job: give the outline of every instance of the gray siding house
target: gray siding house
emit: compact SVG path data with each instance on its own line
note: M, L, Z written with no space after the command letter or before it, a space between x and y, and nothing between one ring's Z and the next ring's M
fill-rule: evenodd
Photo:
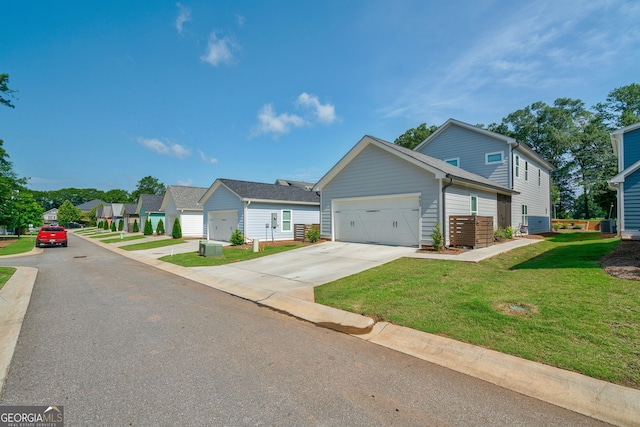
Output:
M236 228L248 239L271 240L294 240L294 224L319 224L319 197L317 193L296 186L276 184L271 184L225 179L217 179L199 200L204 212L203 220L204 234L208 240L228 241Z
M516 230L525 225L530 233L546 232L551 230L551 183L550 174L554 167L525 144L512 138L452 119L449 119L424 141L416 147L415 151L438 158L453 165L486 178L502 186L514 190L514 195L499 195L497 202L497 220L494 224L500 227L512 226Z
M432 245L431 237L436 223L440 223L443 235L448 245L448 216L453 215L480 215L494 217L494 225L497 220L497 203L499 196L510 197L517 192L482 176L469 172L444 161L370 136L365 136L315 185L314 190L320 191L321 237L333 240L364 243L372 243L408 246Z
M203 218L203 208L199 201L207 190L206 188L183 186L169 186L166 192L160 208L165 215L166 220L165 229L165 234L171 236L173 231L174 222L178 219L181 227L183 237L195 237L200 238L204 237Z
M640 122L610 133L614 152L618 159L618 174L608 181L610 187L617 192L617 204L618 232L623 239L640 239Z

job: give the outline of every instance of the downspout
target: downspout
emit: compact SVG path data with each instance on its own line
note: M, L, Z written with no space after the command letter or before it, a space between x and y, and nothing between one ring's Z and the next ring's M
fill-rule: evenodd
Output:
M251 200L248 200L246 206L245 206L243 222L243 235L246 239L247 227L248 209L251 203Z
M442 190L442 231L445 236L443 240L444 240L445 245L443 246L448 247L447 242L445 231L446 209L446 204L445 199L446 189L453 184L453 178L451 178L447 173L446 177L450 179L449 183L443 186L441 192ZM447 228L447 234L448 232L448 226Z

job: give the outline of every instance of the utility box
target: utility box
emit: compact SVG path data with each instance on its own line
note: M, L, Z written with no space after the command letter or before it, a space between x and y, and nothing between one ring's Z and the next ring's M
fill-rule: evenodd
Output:
M617 229L616 224L616 220L614 219L606 219L608 220L604 220L600 221L600 230L602 234L609 234L616 233Z
M222 255L222 244L216 243L206 243L204 246L204 256L207 257L221 257Z
M198 251L198 255L201 256L205 256L205 249L207 242L206 240L200 240L199 242Z

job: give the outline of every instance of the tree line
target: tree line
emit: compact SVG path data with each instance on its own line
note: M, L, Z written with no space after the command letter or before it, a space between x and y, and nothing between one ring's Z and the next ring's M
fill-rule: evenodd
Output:
M480 124L476 126L511 137L527 144L556 168L551 174L553 184L552 199L557 217L590 218L607 216L616 202L616 194L608 188L607 180L617 174L617 160L614 154L609 135L614 130L640 122L640 84L634 83L611 90L605 100L589 108L580 99L558 98L551 104L539 101L509 114L500 121L486 125ZM423 123L417 127L409 129L395 140L396 144L413 149L438 128Z

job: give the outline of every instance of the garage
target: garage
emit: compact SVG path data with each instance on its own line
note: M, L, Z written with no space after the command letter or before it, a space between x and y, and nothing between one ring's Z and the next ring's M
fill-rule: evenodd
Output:
M238 228L238 210L231 210L229 211L208 211L208 240L214 240L229 241L231 235L236 228Z
M411 246L418 246L420 238L420 203L418 194L348 199L334 199L333 203L335 240L348 242Z

